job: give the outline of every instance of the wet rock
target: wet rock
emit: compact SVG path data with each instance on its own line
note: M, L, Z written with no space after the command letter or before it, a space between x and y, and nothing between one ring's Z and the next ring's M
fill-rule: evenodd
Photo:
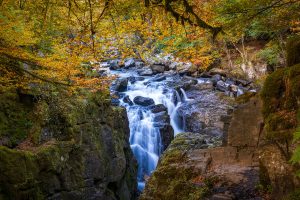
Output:
M135 67L140 68L144 67L145 63L144 62L140 60L136 60L135 63Z
M120 59L116 59L108 61L109 67L111 70L116 70L120 69L121 65L120 64Z
M211 82L212 80L214 87L216 85L218 81L222 80L222 76L218 74L217 74L213 76L212 75Z
M136 77L132 76L128 78L129 82L132 84L136 82L137 81L142 81L146 78L142 77Z
M118 106L120 102L119 99L115 98L112 98L111 101L111 105L116 106Z
M128 58L124 60L124 68L129 69L127 68L135 67L135 62L134 58Z
M229 89L228 88L225 82L221 80L219 80L216 84L216 89L220 91L225 92Z
M109 68L98 68L97 71L99 75L103 77L104 76L108 76L110 71L109 72Z
M235 80L234 80L230 78L229 78L227 79L226 79L225 83L229 85L235 85L236 84Z
M154 74L161 73L162 73L167 70L168 70L168 67L164 65L161 65L155 64L150 66Z
M167 112L165 111L161 111L163 112L156 113L154 118L154 122L164 123L169 124L170 122L170 118Z
M129 97L128 95L123 98L123 102L129 104L129 105L133 105L133 103Z
M154 82L158 82L162 81L166 79L166 76L164 75L161 75L157 76L151 79L150 81Z
M243 89L241 88L239 88L237 92L237 97L243 95L245 93Z
M143 106L149 106L154 104L155 103L153 99L151 98L139 96L138 96L134 98L133 102L136 104Z
M167 111L167 108L162 104L156 104L158 105L154 105L150 107L151 112L155 113L164 112L162 111Z
M118 79L112 84L111 89L115 91L122 92L123 92L127 90L128 80L127 78L120 78L122 79Z
M197 117L199 116L191 114L193 115L188 116L185 118L186 124L185 131L193 132L196 133L200 133L205 126L205 125L203 121L198 121Z
M163 146L163 151L167 149L167 148L171 143L171 142L174 138L174 131L171 125L169 124L162 124L164 125L160 126L160 135L162 140Z
M137 71L139 75L144 76L149 76L153 75L153 72L151 68L150 67L146 67Z

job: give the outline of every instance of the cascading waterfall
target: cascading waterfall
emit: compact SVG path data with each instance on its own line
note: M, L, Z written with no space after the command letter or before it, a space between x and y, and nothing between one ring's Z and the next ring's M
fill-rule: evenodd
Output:
M162 142L159 128L154 126L155 121L154 120L155 115L148 109L142 106L136 105L130 105L120 100L122 106L126 107L128 115L130 130L130 144L138 163L138 189L141 191L144 187L144 182L146 177L151 175L152 171L156 168L160 155L162 152ZM146 80L136 82L132 84L129 83L127 90L123 95L128 95L131 100L138 96L153 98L155 105L162 104L167 108L168 114L170 117L170 123L174 130L175 135L182 131L183 124L182 119L178 116L177 111L182 102L188 100L184 92L183 99L179 93L171 89L166 90L162 82L149 82L149 78L144 79Z

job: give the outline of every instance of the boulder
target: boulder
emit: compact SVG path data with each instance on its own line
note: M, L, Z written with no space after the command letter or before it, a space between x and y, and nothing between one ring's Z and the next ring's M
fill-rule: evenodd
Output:
M108 61L109 68L112 70L116 70L120 69L120 65L121 67L120 63L120 59L116 59Z
M227 74L226 71L222 69L218 68L214 68L210 70L209 73L210 75L214 75L218 74L222 76L225 76L226 78Z
M235 80L234 80L230 78L229 78L225 80L225 84L226 83L230 85L235 85L236 84Z
M201 78L210 78L213 76L207 72L202 72L200 75Z
M161 124L159 131L160 129L160 134L163 146L163 151L167 149L167 148L171 143L174 138L174 131L171 125L169 124L163 124L162 126Z
M192 63L180 63L182 64L178 65L176 69L179 74L186 74L190 72L190 70L192 67L193 66Z
M144 62L140 60L136 60L135 63L135 67L140 68L144 67L145 63Z
M212 82L207 82L203 83L199 83L191 87L191 89L202 90L212 90L214 87Z
M164 73L162 72L167 71L167 68L169 68L164 65L161 65L155 64L150 66L153 72L153 73L157 74L158 73Z
M150 107L151 112L153 113L157 113L165 111L167 111L167 108L162 104L156 104L158 105L154 105Z
M239 88L238 86L232 84L232 85L229 86L230 90L231 91L235 93L237 93Z
M122 92L123 92L127 90L128 80L127 78L120 78L122 79L118 79L112 84L111 89L115 91Z
M222 76L218 74L217 74L213 76L212 76L211 80L214 86L216 86L217 82L221 80L222 80Z
M119 99L115 98L111 98L111 105L116 106L118 106L120 102Z
M137 81L142 81L146 78L142 77L136 77L132 76L128 78L129 82L132 84L136 82Z
M123 102L129 104L129 105L133 105L133 103L127 94L123 99Z
M221 80L219 80L216 85L216 89L220 91L225 92L229 89L228 88L225 82Z
M135 62L134 58L128 58L124 60L124 68L129 69L127 68L135 67Z
M178 65L179 65L178 62L171 62L170 66L169 64L169 69L172 70L176 70Z
M170 122L170 118L167 112L165 111L161 111L163 112L156 113L154 118L154 122L162 123L166 123L169 124Z
M133 102L138 105L145 106L149 106L155 104L154 100L151 98L139 96L138 96L134 98Z
M139 75L144 76L149 76L153 75L153 72L151 68L150 67L146 67L142 69L137 71Z
M103 77L104 76L108 76L110 72L109 68L98 68L97 71L99 75Z

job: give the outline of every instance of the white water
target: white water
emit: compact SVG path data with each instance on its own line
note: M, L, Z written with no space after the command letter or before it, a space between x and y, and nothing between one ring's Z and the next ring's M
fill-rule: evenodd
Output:
M159 128L154 126L154 114L149 110L144 107L136 105L135 104L131 106L125 103L120 99L122 106L126 107L129 121L130 133L130 142L132 150L138 163L138 189L143 191L145 178L151 175L151 174L156 167L161 153L163 144L160 135ZM149 81L149 77L144 80L136 82L128 85L128 90L124 94L129 96L132 101L137 96L148 97L154 99L155 105L162 104L167 107L170 118L170 123L174 130L175 135L180 132L182 132L183 123L177 114L177 110L182 102L189 100L186 96L184 90L181 91L183 99L178 92L170 89L166 89L162 82L153 82L149 84L144 84ZM129 76L129 74L118 74L121 76Z

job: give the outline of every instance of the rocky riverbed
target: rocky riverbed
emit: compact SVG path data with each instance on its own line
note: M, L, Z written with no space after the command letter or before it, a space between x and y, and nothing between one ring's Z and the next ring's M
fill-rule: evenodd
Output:
M111 85L112 105L123 106L127 109L130 127L130 144L138 163L138 173L139 191L143 190L147 181L146 188L141 199L183 199L184 195L178 196L174 193L167 194L172 196L155 196L164 192L159 189L168 191L174 187L166 182L167 186L159 182L163 178L172 182L181 181L179 177L170 174L166 177L158 178L161 168L169 168L170 163L164 164L174 152L182 155L184 159L172 163L179 171L187 167L204 179L212 176L213 172L208 173L208 169L212 167L212 159L219 170L214 173L219 174L235 174L239 169L238 174L248 173L253 183L258 181L258 170L252 164L253 149L245 151L247 155L239 157L238 149L244 145L244 138L238 138L243 144L239 146L227 145L233 134L228 134L234 112L238 106L234 99L246 93L248 97L255 95L257 88L251 81L234 78L220 69L216 69L200 74L193 72L192 65L183 63L165 62L161 61L147 66L139 60L127 59L122 66L119 61L109 61L100 64L101 68L100 72L103 76L107 73L118 75L117 80ZM216 190L216 197L237 196L228 187ZM246 175L234 181L227 180L229 185L238 185ZM253 187L250 192L255 196L255 188ZM163 172L167 174L173 170L169 169ZM162 154L166 150L163 157L159 159ZM236 189L242 191L243 187ZM195 178L194 174L189 178ZM167 148L172 141L172 145Z

